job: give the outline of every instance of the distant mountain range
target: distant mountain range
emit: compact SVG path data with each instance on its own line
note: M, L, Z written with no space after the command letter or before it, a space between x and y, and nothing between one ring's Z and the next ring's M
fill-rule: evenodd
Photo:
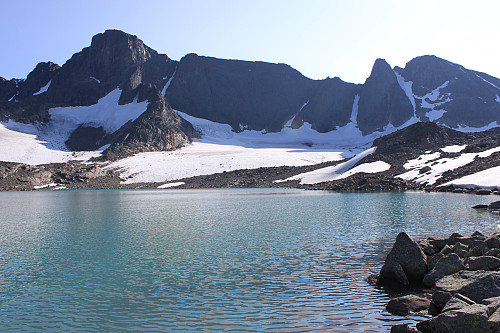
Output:
M341 134L347 131L369 139L365 143L383 135L419 122L431 122L464 132L481 131L500 126L500 79L488 75L431 55L417 57L406 64L405 68L392 67L383 59L376 59L370 75L363 84L346 83L337 77L320 80L309 79L288 65L234 60L226 60L189 54L177 61L148 47L138 37L116 30L109 30L93 37L90 46L75 54L62 66L49 62L39 63L26 79L7 80L0 77L0 121L15 131L34 134L48 149L72 152L101 150L103 160L115 160L143 152L175 150L206 134L186 118L192 117L230 126L234 132L258 131L263 134L283 131L284 128L299 129L306 124L315 133L339 133L340 139L351 140ZM0 155L0 160L10 160Z

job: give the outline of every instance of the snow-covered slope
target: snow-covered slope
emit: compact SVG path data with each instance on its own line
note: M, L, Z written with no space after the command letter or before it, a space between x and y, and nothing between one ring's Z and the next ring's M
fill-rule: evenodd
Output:
M496 147L479 153L464 153L456 157L450 158L448 157L440 158L440 153L424 154L417 159L408 161L404 166L404 168L410 170L397 176L397 177L423 184L431 185L435 184L438 179L440 179L445 172L453 170L473 162L477 158L483 158L491 156L494 152L500 152L500 147ZM440 149L444 151L459 150L455 147L446 147Z
M466 176L462 177L458 179L443 184L443 186L454 185L459 186L465 188L482 188L489 189L500 188L500 166L495 167L491 168Z
M112 133L129 121L133 121L147 109L147 102L138 103L134 102L123 105L119 105L121 90L116 89L98 101L96 105L73 107L62 107L50 109L51 120L46 124L25 124L16 122L12 120L8 122L0 122L0 161L17 162L34 165L41 164L66 162L70 160L87 160L93 157L99 156L106 147L102 147L98 150L94 151L79 152L69 151L66 147L65 142L76 128L81 125L96 127L102 126L107 133Z
M300 184L314 184L342 179L359 172L380 172L385 171L390 168L390 165L384 162L376 162L368 164L363 164L353 168L353 166L367 156L375 152L376 148L374 147L361 152L346 162L337 165L319 169L293 176L283 180L279 180L275 182L283 182L295 180L300 180Z

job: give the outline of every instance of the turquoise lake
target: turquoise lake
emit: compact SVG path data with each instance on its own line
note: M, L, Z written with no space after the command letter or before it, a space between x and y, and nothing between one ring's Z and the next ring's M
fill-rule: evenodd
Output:
M94 191L35 192L0 192L0 331L17 332L266 332L388 332L393 323L412 322L413 318L395 317L383 310L390 297L383 291L367 284L366 276L379 270L397 234L404 230L413 237L448 236L454 232L469 234L477 230L484 232L499 231L500 215L471 209L473 205L500 200L500 197L437 193L343 193L274 189L226 189L218 190Z

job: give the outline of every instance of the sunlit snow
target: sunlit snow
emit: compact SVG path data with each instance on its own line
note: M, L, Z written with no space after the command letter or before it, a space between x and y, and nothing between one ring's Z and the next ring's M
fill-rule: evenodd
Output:
M451 153L456 153L460 152L466 148L468 146L466 145L450 145L452 146L447 146L440 149L444 152Z
M313 184L330 181L346 178L353 174L360 172L381 172L389 169L390 165L384 162L378 162L363 164L353 168L353 166L367 156L376 151L376 147L373 147L364 151L345 162L336 165L315 170L290 177L286 179L275 181L278 182L283 182L295 180L300 180L300 184Z
M410 170L398 176L400 178L414 181L418 183L433 185L445 172L453 170L466 165L472 162L477 158L483 158L491 156L494 152L500 152L500 147L496 147L479 153L464 153L457 157L453 158L442 158L438 159L435 157L438 153L423 155L417 159L409 161L404 165L405 168ZM421 169L425 167L430 167L428 171L421 173Z
M451 185L457 185L461 187L468 188L475 188L477 187L489 189L500 188L500 166L491 168L470 175L448 182L442 186Z
M71 160L87 160L93 157L99 156L106 147L102 147L99 151L81 152L73 152L66 149L54 149L52 143L43 138L44 134L37 126L30 124L23 124L10 120L8 123L0 122L0 160L10 162L24 163L33 165L51 163L62 163Z

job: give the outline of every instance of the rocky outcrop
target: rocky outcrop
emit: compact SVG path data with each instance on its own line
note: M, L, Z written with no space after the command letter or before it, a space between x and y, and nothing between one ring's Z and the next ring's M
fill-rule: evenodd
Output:
M157 96L154 101L149 104L146 111L138 118L134 121L126 124L116 132L104 139L103 143L109 142L111 145L103 154L102 158L108 160L112 160L141 152L160 151L167 151L177 149L191 142L191 137L198 137L199 135L190 123L183 119L176 113L173 110L157 92Z
M447 239L432 237L416 242L426 257L427 265L433 265L422 281L424 285L432 288L432 299L429 303L424 301L420 304L426 304L428 311L435 317L417 324L418 330L423 333L430 332L500 332L500 273L498 269L500 265L500 249L496 249L496 240L500 238L500 234L495 234L488 237L478 231L469 236L464 236L455 232ZM409 295L404 297L392 299L386 307L389 312L399 315L406 315L413 312L407 305L420 298L414 295ZM388 262L394 262L394 248L403 249L400 238L404 238L409 245L411 239L405 233L400 233L381 270L378 282L383 282L383 271ZM397 250L400 255L406 254L406 259L415 258L415 254L410 251ZM399 279L400 286L405 288L409 285ZM405 262L399 256L398 261Z

